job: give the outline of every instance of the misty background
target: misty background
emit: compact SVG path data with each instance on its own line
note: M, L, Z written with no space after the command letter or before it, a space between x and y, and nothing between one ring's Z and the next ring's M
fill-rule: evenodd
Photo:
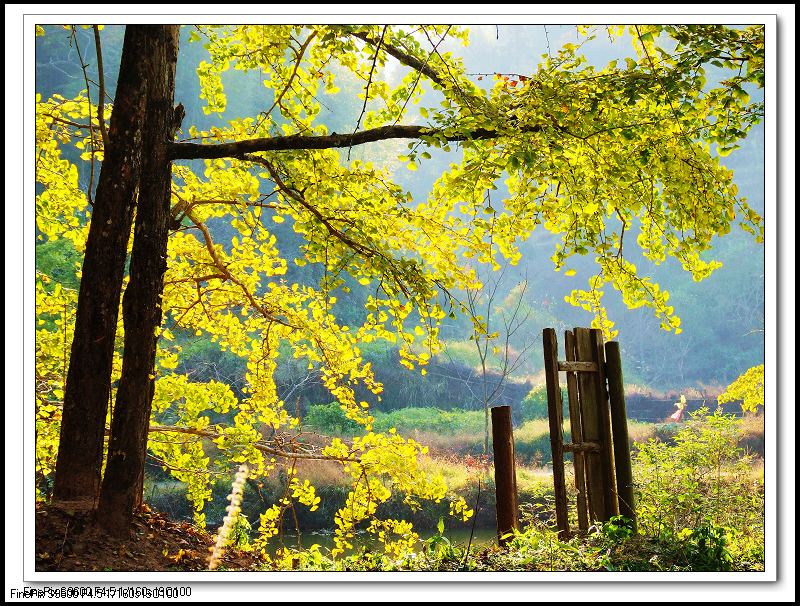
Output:
M618 294L608 287L605 301L621 345L626 382L653 393L712 392L724 386L748 368L764 362L764 246L735 227L725 238L715 240L710 256L724 265L699 284L673 258L656 267L629 246L626 256L670 293L670 302L682 320L682 334L664 333L650 309L627 310ZM566 303L563 298L576 288L583 288L594 270L592 257L572 257L570 264L578 273L570 277L554 271L551 259L558 237L539 228L520 246L522 261L490 276L496 283L495 306L508 310L518 305L526 319L509 343L517 366L504 383L498 403L518 404L532 388L542 382L541 329L554 326L561 336L566 328L590 325L591 314ZM363 357L370 361L385 389L378 411L424 405L448 409L481 409L479 361L468 318L444 319L445 352L432 362L425 376L401 368L396 347L387 343L362 344ZM490 87L494 73L531 74L547 52L555 53L564 42L580 42L575 26L472 25L469 47L453 42L439 48L461 56L468 72ZM191 124L203 129L245 116L254 116L272 105L272 91L263 86L261 73L230 71L223 76L229 105L224 115L204 115L195 67L209 56L201 43L188 42L189 27L183 27L176 82L176 101L185 105L184 134ZM45 26L46 36L36 38L36 92L46 99L55 92L69 98L86 89L76 49L70 45L69 32L59 26ZM414 203L424 201L434 181L450 163L460 161L460 151L429 150L432 157L410 173L396 157L407 149L405 140L368 144L352 150L351 159L363 159L394 168L396 181L414 195ZM185 351L179 369L198 381L213 379L227 382L241 398L246 361L226 352L206 338L179 334ZM764 128L759 124L723 163L732 169L740 193L756 211L764 215ZM335 132L352 132L361 109L363 83L342 71L336 85L342 89L338 95L320 95L322 111L318 119ZM330 402L331 395L303 365L285 355L277 372L280 394L290 408ZM37 268L77 288L72 268L81 259L68 242L37 242ZM601 67L613 59L634 55L629 39L600 36L581 47L590 64ZM108 25L101 32L108 93L113 96L125 27ZM337 293L336 315L342 323L354 325L364 318L367 289L352 280L350 293ZM271 228L286 259L296 256L300 240L289 221ZM78 41L91 78L97 78L92 30L78 30ZM322 269L311 264L300 268L289 262L287 281L310 284L318 281ZM223 220L210 224L216 242L228 245L236 232ZM408 70L391 59L378 76L396 84ZM427 90L419 106L438 104L437 93ZM409 122L424 123L415 106L409 105ZM88 164L80 163L82 188L89 184ZM501 179L492 199L501 199L506 191ZM489 316L489 323L497 328L501 318ZM503 373L495 367L494 380L500 381ZM749 90L755 101L764 91ZM203 171L203 161L195 161L194 168ZM78 153L64 155L76 161Z

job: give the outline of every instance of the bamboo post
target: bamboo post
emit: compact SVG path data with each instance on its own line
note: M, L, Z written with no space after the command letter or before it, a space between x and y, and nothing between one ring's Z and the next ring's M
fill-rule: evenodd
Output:
M515 454L510 406L498 406L491 409L496 496L497 532L499 545L504 546L508 540L503 537L518 528L518 509L515 464Z
M585 463L590 521L608 521L608 510L606 502L605 472L602 451L605 446L602 423L600 412L598 386L596 373L579 373L578 380L583 437L584 441L597 443L601 445L601 452L586 451L585 456ZM588 328L574 328L577 358L582 361L592 361L595 357L590 332Z
M630 451L623 377L619 342L607 342L605 346L609 396L613 435L619 513L632 520L636 532L636 520L632 469Z
M606 369L605 356L602 333L599 329L590 329L593 359L598 364L598 372L595 376L598 396L598 406L603 434L603 449L602 453L603 471L605 479L605 495L607 507L607 516L609 517L619 514L617 498L611 417L608 392L606 385Z
M585 472L585 454L582 450L573 448L572 452L577 498L577 513L579 530L584 531L588 530L588 511ZM567 372L567 386L569 406L571 441L574 445L584 443L576 372ZM575 347L575 335L568 329L565 333L565 346L566 360L570 362L576 360Z
M550 434L556 515L559 538L567 538L569 534L569 527L567 513L567 501L564 471L563 444L562 428L563 422L563 406L558 374L557 341L555 330L547 327L543 332L543 345Z

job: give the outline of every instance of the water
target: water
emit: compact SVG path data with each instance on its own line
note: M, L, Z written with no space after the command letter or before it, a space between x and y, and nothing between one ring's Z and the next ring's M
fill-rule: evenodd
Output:
M283 543L286 547L293 548L301 547L306 550L315 544L321 546L321 551L325 553L334 547L334 535L332 531L303 532L299 538L295 535L285 533L283 537ZM479 549L496 543L496 531L492 528L476 528L472 537L471 550ZM374 535L364 532L359 532L351 541L356 552L363 547L371 548L375 551L383 552L383 547ZM457 546L465 548L469 541L471 532L469 528L459 528L445 531L444 536ZM438 533L433 530L419 530L420 540L416 545L417 550L421 549L425 540ZM270 540L269 551L273 553L281 547L280 541L276 537Z

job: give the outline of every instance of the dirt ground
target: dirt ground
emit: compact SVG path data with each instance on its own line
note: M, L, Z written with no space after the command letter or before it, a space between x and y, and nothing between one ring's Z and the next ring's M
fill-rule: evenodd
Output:
M86 508L63 506L36 506L36 571L88 572L151 571L207 571L210 548L214 542L213 534L199 530L186 522L174 522L146 507L136 512L129 539L119 539L111 537L99 530L94 522L94 512ZM260 563L254 553L226 550L219 570L252 570Z

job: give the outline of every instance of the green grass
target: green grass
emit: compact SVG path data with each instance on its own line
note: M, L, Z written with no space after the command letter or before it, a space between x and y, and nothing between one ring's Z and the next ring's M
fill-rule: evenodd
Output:
M394 427L400 434L429 447L436 456L478 456L484 453L484 411L446 411L431 407L402 408L389 412L375 411L374 432L385 432ZM518 461L526 465L541 466L552 461L548 418L530 418L514 429L515 444ZM347 418L336 402L329 404L311 406L304 422L307 427L329 435L353 436L364 433L363 428ZM653 438L669 442L681 426L676 423L657 424L628 420L628 430L632 448ZM763 452L763 420L756 417L744 423L742 433L743 444L756 452ZM564 420L563 431L565 443L571 441L569 420ZM568 452L566 457L569 461L572 457Z
M438 433L443 435L466 434L484 434L484 411L446 411L430 407L423 408L405 408L386 413L380 412L374 412L375 421L374 426L376 432L385 432L394 426L400 434L407 434L415 430Z

